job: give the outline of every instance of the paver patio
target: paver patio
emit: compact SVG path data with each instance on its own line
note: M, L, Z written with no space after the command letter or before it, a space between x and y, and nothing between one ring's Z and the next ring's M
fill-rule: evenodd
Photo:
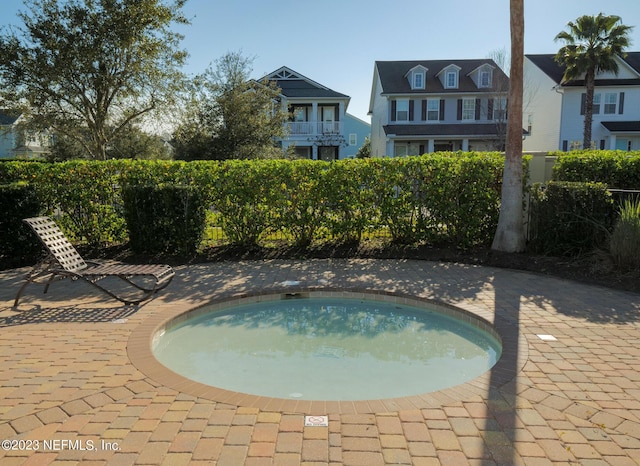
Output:
M316 464L513 465L640 465L640 295L521 272L476 266L404 260L333 260L275 261L210 263L178 267L175 281L148 304L125 308L82 283L56 282L45 296L40 286L29 286L17 311L10 308L26 269L0 271L0 440L0 464L110 464L155 464L280 465ZM150 377L135 355L134 335L155 318L179 313L219 298L283 289L289 281L299 281L302 287L380 291L440 300L500 323L502 336L510 340L509 353L485 378L487 383L472 382L447 390L413 398L352 403L256 402L239 395L218 399L177 389L158 377ZM304 413L321 414L329 414L329 427L304 427ZM537 335L552 335L556 340L543 340Z

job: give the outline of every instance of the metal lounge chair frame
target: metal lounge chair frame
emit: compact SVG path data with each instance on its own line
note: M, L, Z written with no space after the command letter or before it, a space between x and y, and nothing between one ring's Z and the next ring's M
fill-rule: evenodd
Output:
M49 286L54 279L70 278L74 280L80 279L94 286L125 305L136 305L150 298L157 292L166 287L172 280L175 274L174 270L168 265L152 264L146 265L112 264L102 264L97 262L85 261L59 228L57 224L47 216L23 219L33 230L50 254L48 259L35 266L18 292L14 302L14 307L18 307L18 302L26 286L34 282L37 278L50 275L43 293L47 293ZM142 296L135 299L124 298L98 284L100 280L107 277L116 277L128 283L142 292ZM143 277L145 281L153 280L153 285L149 287L140 285L131 280L136 277Z

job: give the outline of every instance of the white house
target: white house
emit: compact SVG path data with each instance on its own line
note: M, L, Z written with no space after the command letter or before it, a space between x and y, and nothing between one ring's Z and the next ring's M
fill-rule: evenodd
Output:
M45 135L32 135L19 128L21 116L16 116L7 110L0 108L0 159L15 159L40 158L44 156L47 151L47 144Z
M281 141L284 150L293 145L298 157L321 160L334 160L346 157L345 149L349 143L348 136L345 132L345 116L350 97L330 89L314 81L287 67L283 67L261 78L274 82L281 90L281 104L291 113L291 119L288 123L288 136Z
M508 78L492 59L467 59L460 60L376 61L374 68L369 111L371 118L371 156L395 156L414 155L437 151L478 150L476 151L502 149L506 131L506 116L508 85Z
M584 105L586 92L583 79L562 83L564 68L555 61L553 54L525 55L524 67L525 83L525 107L523 114L523 125L530 130L522 147L527 151L542 151L582 149L584 126ZM640 150L640 52L630 52L624 57L616 57L619 69L617 76L610 72L596 74L592 135L592 147L598 149ZM527 87L531 92L527 100Z

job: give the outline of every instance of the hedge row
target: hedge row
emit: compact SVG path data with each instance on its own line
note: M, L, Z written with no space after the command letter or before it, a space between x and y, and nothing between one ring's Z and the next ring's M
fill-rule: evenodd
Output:
M573 256L607 246L607 240L617 217L616 206L605 184L601 183L558 182L551 181L545 185L536 184L531 187L530 210L529 249L534 252L562 256Z
M226 237L231 243L245 245L256 244L265 235L275 231L283 231L296 243L304 245L324 236L356 241L367 231L388 228L394 241L444 243L465 247L489 243L497 223L501 182L504 160L499 153L443 153L419 157L349 160L335 162L270 160L216 162L212 161L185 162L118 160L100 162L74 161L61 163L7 162L0 164L0 182L26 181L35 187L45 211L62 213L62 228L75 240L84 240L94 245L122 242L128 235L125 211L123 193L131 186L191 187L195 199L214 212Z
M640 189L640 151L631 152L619 151L577 151L568 153L550 153L558 156L553 168L553 179L557 181L580 182L599 182L607 184L609 188L624 189Z

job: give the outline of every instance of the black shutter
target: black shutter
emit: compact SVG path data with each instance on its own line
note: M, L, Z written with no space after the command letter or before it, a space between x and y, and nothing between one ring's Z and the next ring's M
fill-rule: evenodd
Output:
M424 144L420 144L419 147L419 155L421 155L425 153L425 146Z
M620 92L619 99L619 108L618 112L619 114L623 114L624 108L624 100L625 94L624 92Z
M480 120L481 108L481 99L476 98L475 101L475 114L474 119L476 120Z
M458 99L457 102L457 120L462 120L463 101L462 99Z
M494 100L490 98L488 99L487 116L487 120L493 120L493 114L494 104Z
M427 100L423 98L422 102L421 115L421 119L422 121L426 121L427 119Z
M340 121L339 108L340 108L339 105L336 105L335 108L335 114L334 112L335 120L336 122Z
M581 96L581 100L580 115L585 115L586 107L586 93L582 93Z
M600 150L604 150L605 148L605 141L606 140L602 139L600 141Z
M562 143L562 151L566 152L568 149L568 142L567 140L563 140Z
M392 100L391 103L391 121L396 121L396 100Z
M413 121L414 119L414 100L409 100L409 118L408 116L409 121Z
M439 111L440 115L439 116L439 120L442 121L445 119L445 101L446 100L442 99L440 101L440 107Z

